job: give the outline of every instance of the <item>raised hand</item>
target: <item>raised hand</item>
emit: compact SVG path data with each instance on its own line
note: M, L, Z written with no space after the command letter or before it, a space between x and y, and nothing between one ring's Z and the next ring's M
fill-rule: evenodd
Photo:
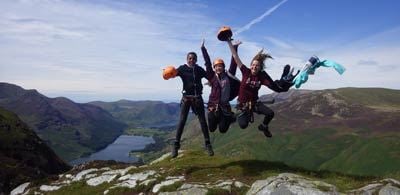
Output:
M242 42L238 40L236 40L233 42L233 46L240 46L238 45L242 44Z
M296 74L293 75L294 68L291 68L290 65L285 65L281 78L282 79L288 82L292 82L294 78L298 75L300 71L298 70Z
M202 40L201 47L206 47L204 46L205 42L205 39L203 38Z

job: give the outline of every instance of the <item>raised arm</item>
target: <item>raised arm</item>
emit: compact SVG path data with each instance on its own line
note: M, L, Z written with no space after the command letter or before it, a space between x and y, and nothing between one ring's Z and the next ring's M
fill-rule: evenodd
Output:
M233 57L239 69L243 66L243 64L239 57L237 52L234 47L231 40L228 40L227 42L230 49Z
M205 42L204 38L201 45L201 49L202 53L205 63L207 76L206 75L207 79L211 79L212 75L213 77L215 73L212 67L211 59L210 58L206 48L205 47L204 42L205 44Z
M230 65L228 72L235 76L237 67L237 65L234 59L233 55L232 54ZM233 45L236 52L238 51L238 46L243 42L239 41L236 41Z

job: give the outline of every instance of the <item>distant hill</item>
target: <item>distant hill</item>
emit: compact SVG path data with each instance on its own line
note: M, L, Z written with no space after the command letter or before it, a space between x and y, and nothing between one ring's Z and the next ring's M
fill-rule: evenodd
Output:
M116 118L127 124L133 128L147 128L169 126L175 126L179 119L180 109L180 105L177 103L166 103L159 101L139 101L122 100L115 102L100 102L102 101L89 102L89 103L100 107L109 112Z
M14 114L0 107L0 160L1 164L0 169L0 194L7 194L14 188L20 184L29 181L46 177L50 175L58 174L66 171L71 168L52 151L36 134L33 130L32 130Z
M5 83L0 83L0 106L1 106L15 113L35 131L39 137L46 141L51 148L60 156L64 159L69 161L78 157L84 154L96 151L106 146L115 140L123 131L126 125L118 121L110 114L99 107L89 104L79 104L63 97L49 98L41 94L35 90L26 90L16 85Z
M267 101L273 99L274 99L275 103L277 103L288 100L289 98L294 97L305 94L313 92L312 90L300 90L302 89L294 90L292 89L287 92L283 93L274 93L266 95L262 95L259 99L259 101Z
M286 164L314 170L328 170L351 174L366 175L383 175L400 174L400 113L400 90L396 90L377 88L343 88L335 89L312 91L304 93L291 92L279 95L284 98L272 105L268 105L275 111L275 117L270 126L273 137L269 139L265 138L263 134L256 129L262 118L255 113L255 123L250 125L247 129L240 129L235 123L226 134L215 133L211 136L217 154L237 157L245 159L254 159L284 162ZM187 147L193 147L200 146L203 142L197 121L192 121L185 129L183 136ZM260 99L268 99L272 97L263 97ZM278 96L274 94L268 96Z

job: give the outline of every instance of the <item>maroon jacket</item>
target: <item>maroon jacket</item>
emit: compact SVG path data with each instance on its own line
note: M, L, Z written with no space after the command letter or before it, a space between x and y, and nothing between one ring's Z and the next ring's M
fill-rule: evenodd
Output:
M205 47L201 48L205 63L206 69L206 77L208 80L211 86L211 93L210 93L208 105L211 106L218 104L220 104L221 92L221 86L218 80L217 76L212 67L212 64L209 56L207 51ZM240 81L235 77L234 76L236 73L237 65L232 56L228 73L225 73L229 78L230 94L229 101L234 100L232 99L236 98L239 93ZM237 46L235 46L235 49L237 49Z
M244 65L240 68L240 69L242 73L242 80L240 84L239 98L238 99L239 103L243 104L247 102L256 102L258 99L258 92L261 87L261 85L264 85L276 92L280 92L285 91L277 85L265 71L260 71L257 75L253 75L251 74L251 70Z

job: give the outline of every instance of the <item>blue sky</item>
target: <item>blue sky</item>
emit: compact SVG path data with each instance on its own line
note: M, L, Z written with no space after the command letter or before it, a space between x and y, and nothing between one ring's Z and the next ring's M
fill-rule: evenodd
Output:
M29 0L0 0L0 82L14 83L28 89L36 89L50 97L64 96L79 102L96 100L113 101L121 99L141 100L145 99L171 101L179 101L182 85L180 79L163 80L161 76L162 68L168 65L179 65L184 63L187 51L199 52L199 64L203 65L200 49L201 38L205 38L207 47L212 58L221 57L227 61L231 58L226 43L216 40L216 33L222 25L230 25L236 34L234 38L244 42L238 50L244 64L249 64L250 60L259 49L264 48L276 58L267 62L267 71L274 79L278 79L284 64L290 64L297 68L301 67L310 56L317 55L322 59L329 59L337 61L346 67L347 71L341 77L334 70L320 68L301 89L320 89L344 87L380 87L400 89L399 67L400 39L400 1L394 0L372 1L348 1L344 0L326 1L313 0L215 1L182 0L168 1L103 0L99 1ZM208 99L209 88L205 87L203 98ZM262 88L261 94L272 93L268 88Z

